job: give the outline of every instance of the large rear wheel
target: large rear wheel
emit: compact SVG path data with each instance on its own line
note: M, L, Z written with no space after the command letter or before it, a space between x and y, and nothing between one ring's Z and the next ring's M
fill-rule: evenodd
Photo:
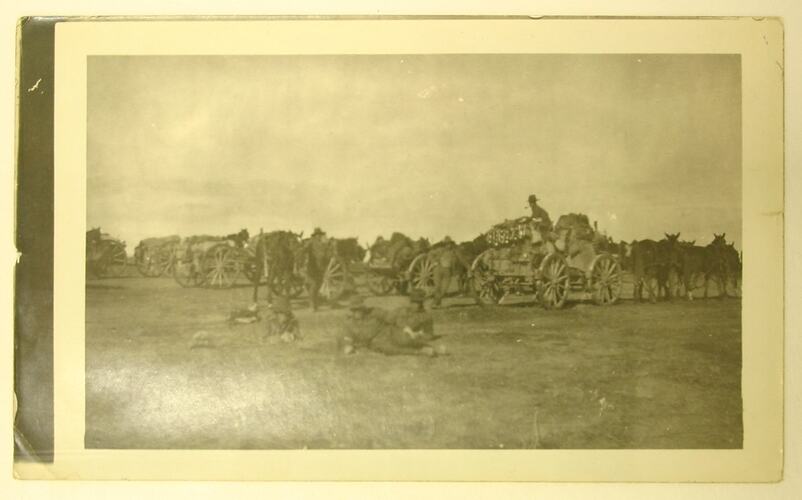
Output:
M569 278L567 264L561 255L554 253L545 257L542 261L539 270L540 277L538 291L538 297L539 301L545 309L560 309L565 303L569 289Z
M409 267L407 274L410 285L414 288L422 290L428 296L434 292L435 285L434 278L434 271L436 267L436 263L430 258L428 254L421 254L414 258Z
M623 283L620 266L616 260L609 254L604 253L595 257L591 265L589 286L594 302L599 305L613 305L620 297Z
M481 306L498 304L504 293L499 285L495 275L489 262L489 258L492 254L492 250L487 250L475 258L471 267L471 275L469 279L469 285L477 304Z
M347 277L346 268L343 261L337 257L332 257L329 261L325 270L320 290L319 291L320 295L330 301L339 299L343 294L345 290Z

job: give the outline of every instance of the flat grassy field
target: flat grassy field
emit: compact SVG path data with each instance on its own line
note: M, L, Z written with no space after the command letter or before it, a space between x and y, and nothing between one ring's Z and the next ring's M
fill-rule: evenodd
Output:
M172 279L129 278L88 280L86 300L86 446L92 448L269 449L305 448L392 449L460 448L465 449L514 448L608 449L635 448L741 448L742 442L741 359L741 301L737 299L680 300L655 304L636 304L626 300L608 308L577 302L560 311L544 311L527 297L518 297L503 306L479 308L469 299L453 297L432 314L448 354L439 357L387 356L367 351L348 356L339 354L334 340L347 311L344 307L325 306L313 314L303 299L293 302L305 338L292 344L262 339L264 323L230 326L225 322L228 312L249 304L251 289L245 286L222 291L180 288ZM368 298L368 305L390 308L406 304L405 297ZM194 336L202 330L211 345L192 349Z

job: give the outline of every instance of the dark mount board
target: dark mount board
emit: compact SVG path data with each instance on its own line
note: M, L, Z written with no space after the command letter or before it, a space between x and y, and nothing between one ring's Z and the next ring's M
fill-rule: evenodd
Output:
M31 17L21 19L18 24L18 79L16 201L16 223L15 244L19 253L15 274L15 323L14 384L18 407L14 425L15 460L52 462L54 441L53 386L53 307L54 141L54 39L55 25L64 19Z

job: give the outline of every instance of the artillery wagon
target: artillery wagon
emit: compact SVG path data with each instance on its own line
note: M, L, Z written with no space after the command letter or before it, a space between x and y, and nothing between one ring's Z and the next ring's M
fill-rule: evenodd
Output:
M101 231L99 227L86 232L86 272L97 277L119 277L125 274L127 259L125 247L125 242L119 240Z
M134 260L139 273L146 277L158 277L172 274L176 247L181 241L180 237L176 235L171 236L148 238L141 241L134 250Z
M426 277L433 273L429 266L425 266L423 261L419 257L425 255L430 248L428 240L422 238L416 241L400 233L393 233L389 241L380 237L369 249L364 260L364 271L367 285L370 291L377 295L387 295L393 292L406 293L410 287L421 287L421 283L429 283Z
M533 293L544 308L550 309L562 308L570 294L578 295L585 299L589 298L599 305L609 305L615 303L620 297L623 282L621 269L617 256L599 250L599 242L603 240L590 225L586 216L581 214L568 214L559 219L553 231L541 231L537 221L527 217L501 223L492 228L484 235L490 247L475 258L471 266L471 275L475 298L479 304L497 304L510 293Z
M253 267L253 252L246 247L245 242L248 238L248 231L244 230L239 233L223 237L210 236L206 235L189 237L174 246L173 259L173 278L183 287L205 287L219 289L231 288L242 275L248 276Z

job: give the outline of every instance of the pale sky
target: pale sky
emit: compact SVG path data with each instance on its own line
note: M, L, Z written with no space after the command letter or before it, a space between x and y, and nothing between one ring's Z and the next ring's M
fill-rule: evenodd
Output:
M88 64L88 223L127 241L130 250L141 238L171 234L229 234L246 227L252 232L286 229L309 232L318 225L335 237L358 236L363 243L399 230L414 237L472 239L496 222L528 214L527 195L536 193L554 221L565 212L585 212L616 240L658 238L670 231L705 244L721 231L741 247L741 123L740 60L738 55L632 55L203 56L93 56Z

